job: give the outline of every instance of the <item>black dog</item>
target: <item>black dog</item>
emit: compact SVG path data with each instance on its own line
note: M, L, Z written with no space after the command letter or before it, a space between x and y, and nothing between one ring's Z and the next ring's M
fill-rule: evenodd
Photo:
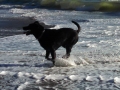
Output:
M75 45L77 43L79 36L78 38L78 33L79 33L81 28L80 27L78 23L74 21L72 21L78 28L78 30L74 30L70 28L66 28L54 29L43 29L45 28L41 25L40 25L38 21L35 22L25 27L23 27L23 31L24 30L26 35L28 35L33 34L35 37L39 42L42 47L46 50L46 54L45 58L49 60L51 60L53 61L53 65L56 57L56 55L55 51L61 46L65 48L66 48L66 55L63 56L63 58L68 58L70 55L71 50L74 44ZM49 54L51 54L52 58L51 59L49 58Z

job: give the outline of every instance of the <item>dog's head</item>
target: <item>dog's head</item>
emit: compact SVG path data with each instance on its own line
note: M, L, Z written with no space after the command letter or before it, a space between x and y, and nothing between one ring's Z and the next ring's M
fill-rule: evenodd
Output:
M44 29L45 28L41 25L40 25L38 21L34 21L36 22L30 24L27 26L23 27L24 33L27 35L33 34L34 35L43 31Z

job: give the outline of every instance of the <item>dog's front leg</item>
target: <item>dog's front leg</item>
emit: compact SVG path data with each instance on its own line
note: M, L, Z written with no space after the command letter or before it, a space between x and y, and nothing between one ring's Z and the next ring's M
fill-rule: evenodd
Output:
M55 61L53 60L55 60L56 56L56 54L54 50L48 51L50 50L46 50L46 54L45 58L48 60L52 61L54 65ZM53 58L49 58L50 52L52 57Z
M54 65L55 63L56 54L54 49L52 49L51 51L52 61Z
M46 54L45 58L48 60L51 60L51 58L49 58L50 52L51 51L46 50Z

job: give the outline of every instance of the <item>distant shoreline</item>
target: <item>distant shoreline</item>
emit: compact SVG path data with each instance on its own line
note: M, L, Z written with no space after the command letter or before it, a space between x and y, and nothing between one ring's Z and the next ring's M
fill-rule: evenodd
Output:
M64 1L66 0L58 0L60 1L54 0L49 1L51 0L46 1L48 0L41 0L43 1L37 0L23 1L24 0L18 1L10 0L7 2L6 0L2 0L1 2L0 0L1 5L16 5L15 8L40 8L53 9L66 10L70 10L85 11L101 11L106 12L111 11L109 12L114 11L112 12L116 11L114 12L118 11L116 12L120 11L120 1L103 1L89 2L85 1L87 2L83 2L78 0L72 0L66 1L68 0Z

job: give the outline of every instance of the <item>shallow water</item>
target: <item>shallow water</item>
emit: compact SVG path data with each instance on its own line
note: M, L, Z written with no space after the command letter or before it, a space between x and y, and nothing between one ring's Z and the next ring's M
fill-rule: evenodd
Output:
M45 90L49 89L54 90L58 89L59 90L63 89L66 90L74 90L72 89L79 90L105 90L103 89L110 90L119 90L120 86L119 82L120 68L119 70L120 64L120 51L119 53L120 47L120 42L119 38L120 34L120 21L119 17L120 13L119 12L113 13L93 12L77 11L73 11L53 10L36 8L32 9L12 8L8 8L10 9L0 9L0 17L3 18L12 18L16 17L20 18L24 17L26 18L31 17L41 22L45 22L47 24L56 25L56 27L54 28L68 27L76 29L78 28L72 23L71 24L71 20L74 20L78 22L82 28L80 33L79 34L79 40L77 44L73 47L71 54L77 57L81 57L82 59L90 61L94 61L95 63L90 64L86 65L82 65L80 64L74 67L53 67L51 62L44 59L45 53L44 49L40 46L36 39L31 35L32 36L27 36L22 34L20 35L9 36L1 38L0 39L0 71L1 83L5 83L0 85L2 88L4 85L8 85L7 87L3 87L7 90L11 89L12 90ZM57 57L61 57L65 54L65 50L61 47L56 51L57 53ZM13 29L6 28L3 30L11 30ZM15 81L12 83L7 83L10 81ZM118 77L117 80L119 81L116 81L116 77ZM10 6L5 6L8 7Z

